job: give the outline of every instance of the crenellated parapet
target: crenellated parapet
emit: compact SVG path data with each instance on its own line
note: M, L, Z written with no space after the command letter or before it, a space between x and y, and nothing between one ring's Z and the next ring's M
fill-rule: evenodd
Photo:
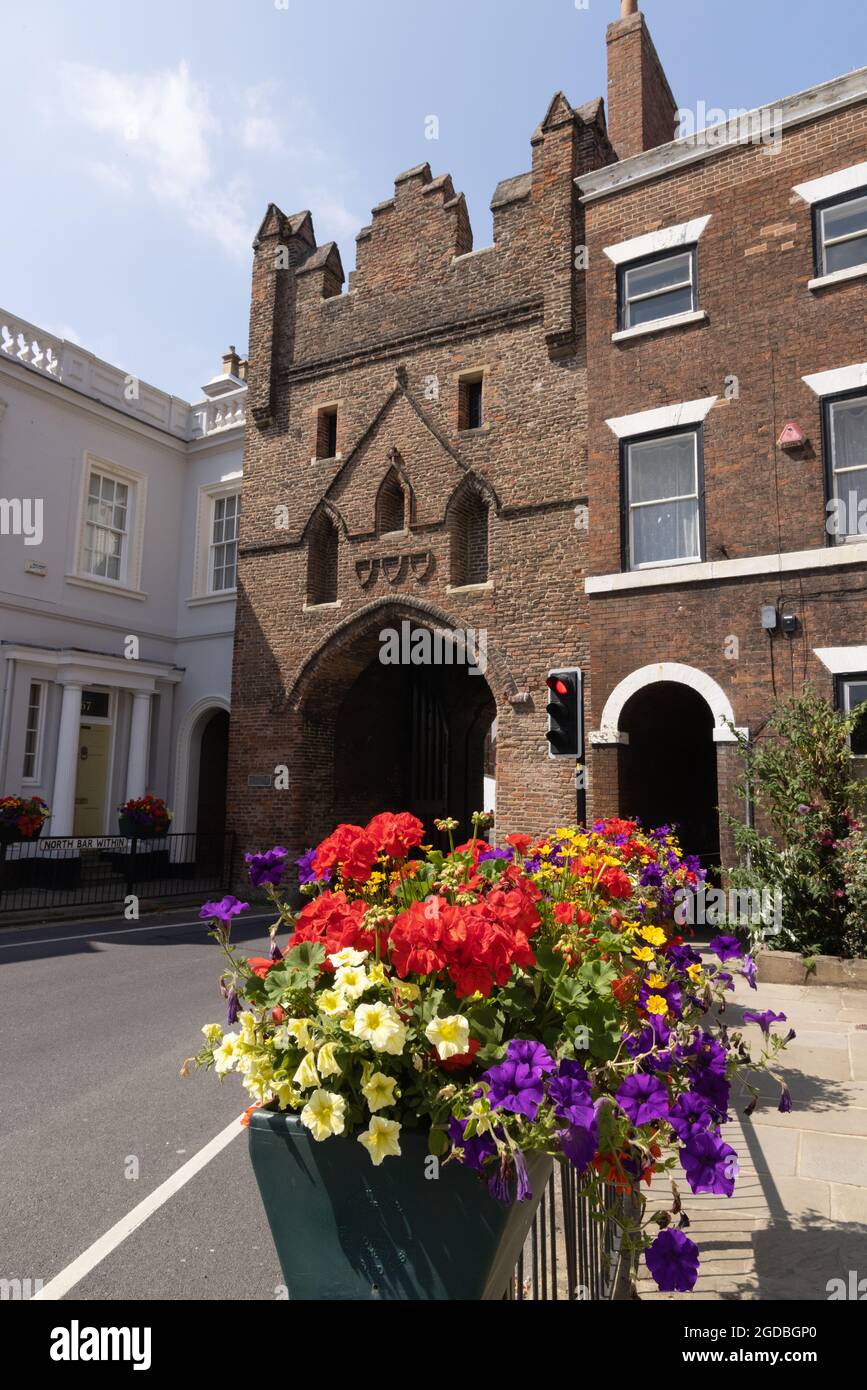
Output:
M260 430L274 423L280 381L293 375L393 349L403 351L417 338L512 314L538 314L550 357L575 354L583 320L583 267L577 254L583 238L583 220L573 181L579 175L613 161L601 100L576 109L558 92L532 138L532 169L498 183L491 203L495 234L492 245L475 251L466 201L447 173L435 177L426 161L398 175L392 196L373 208L370 221L357 235L356 266L343 293L344 273L336 244L317 245L309 211L288 217L271 204L256 239L250 338L250 414Z

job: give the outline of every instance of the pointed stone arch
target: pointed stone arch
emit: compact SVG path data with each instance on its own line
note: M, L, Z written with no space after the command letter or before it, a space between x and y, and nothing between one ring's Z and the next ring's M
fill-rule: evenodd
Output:
M490 523L494 500L491 491L476 474L469 474L458 485L452 494L446 510L446 525L449 537L450 565L450 585L455 588L486 583L489 578L490 544Z
M310 606L336 603L338 599L339 585L339 529L334 508L321 504L314 513L305 531L307 558L306 602Z
M401 465L400 457L396 450L392 449L389 454L389 466L377 490L374 512L374 523L376 535L383 535L403 531L409 528L414 518L414 498L412 488Z

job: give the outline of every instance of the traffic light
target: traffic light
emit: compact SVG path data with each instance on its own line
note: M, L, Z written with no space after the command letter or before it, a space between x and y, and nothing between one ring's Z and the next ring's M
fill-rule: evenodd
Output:
M549 757L553 759L563 758L580 759L583 754L582 676L580 670L574 668L549 672L546 683L549 693L549 700L546 707L548 716L548 730L546 736L549 746Z

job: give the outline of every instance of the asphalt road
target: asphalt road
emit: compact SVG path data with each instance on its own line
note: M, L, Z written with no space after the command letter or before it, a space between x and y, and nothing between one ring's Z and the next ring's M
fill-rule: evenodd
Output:
M242 1114L247 1096L235 1077L220 1084L212 1073L179 1077L182 1060L199 1049L201 1024L225 1019L218 988L220 953L189 907L130 923L123 920L60 924L0 930L0 1277L50 1283ZM246 1131L238 1125L225 1147L106 1255L93 1264L64 1296L75 1299L275 1299L281 1283L280 1270L247 1155ZM253 954L266 954L268 914L250 915L243 926L236 920L232 936ZM131 1155L138 1159L138 1178L128 1177Z

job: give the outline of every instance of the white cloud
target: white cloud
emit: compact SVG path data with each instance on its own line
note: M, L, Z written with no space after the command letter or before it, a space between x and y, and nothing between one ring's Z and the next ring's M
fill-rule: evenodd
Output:
M285 94L271 81L220 94L220 111L207 84L196 80L186 62L176 68L147 73L124 73L70 62L62 65L58 87L67 118L77 121L98 139L83 161L88 174L114 194L131 197L142 191L178 215L187 226L239 261L248 260L256 225L272 191L291 190L289 213L309 206L322 239L352 239L364 220L345 204L338 189L346 174L320 141L316 112L300 93ZM257 185L265 187L265 198L251 190L251 164L255 169ZM244 161L241 150L254 158Z
M119 169L116 162L99 159L89 165L92 175L127 191L133 191L137 171L151 195L176 210L193 230L218 241L231 256L247 257L252 237L251 219L244 204L243 190L239 180L224 180L217 167L212 146L222 127L212 111L207 88L194 80L185 62L176 69L147 74L125 74L78 64L64 64L61 81L73 116L122 152L130 172Z

